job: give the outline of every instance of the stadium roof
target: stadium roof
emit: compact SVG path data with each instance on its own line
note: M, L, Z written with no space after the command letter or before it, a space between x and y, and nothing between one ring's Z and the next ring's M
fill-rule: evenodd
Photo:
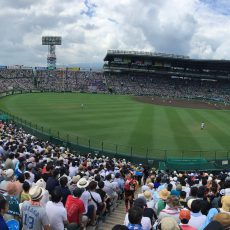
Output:
M153 52L137 51L132 51L116 50L108 50L106 56L104 60L106 59L106 57L110 55L115 56L121 55L122 56L132 56L149 57L159 57L176 58L187 59L190 57L188 56L179 55L171 54L161 53Z
M195 68L193 67L204 69L209 69L222 70L230 71L230 60L220 60L198 59L191 59L187 56L170 54L152 52L132 51L112 50L108 50L106 55L104 59L104 61L112 61L114 57L121 57L135 59L148 60L161 61L168 62L173 66L183 67L188 68Z

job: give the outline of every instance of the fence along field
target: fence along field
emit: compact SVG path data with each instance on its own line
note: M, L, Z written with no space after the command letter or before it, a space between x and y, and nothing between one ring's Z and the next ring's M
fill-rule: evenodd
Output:
M2 110L10 113L44 129L69 141L83 145L116 152L150 157L163 158L167 156L184 158L187 157L204 157L209 159L222 158L226 159L230 150L230 110L193 109L156 105L136 101L130 96L90 94L68 93L35 93L33 94L24 94L11 96L0 99L0 106ZM203 120L205 123L205 129L201 130L200 125Z

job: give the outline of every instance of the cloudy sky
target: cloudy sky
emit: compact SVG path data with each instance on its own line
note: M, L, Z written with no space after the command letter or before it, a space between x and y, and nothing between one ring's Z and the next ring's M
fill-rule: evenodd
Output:
M41 46L41 37L45 35L58 35L63 37L63 45L56 48L57 58L57 64L95 63L101 63L108 49L140 50L161 52L187 55L193 58L224 59L230 59L230 0L111 0L0 0L0 21L1 39L0 64L10 65L17 64L21 64L33 66L46 65L47 47Z

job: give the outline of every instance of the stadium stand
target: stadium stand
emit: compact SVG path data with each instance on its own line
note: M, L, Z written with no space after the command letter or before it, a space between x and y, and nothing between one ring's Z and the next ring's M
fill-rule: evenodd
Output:
M159 229L165 230L172 229L230 229L230 170L216 170L215 165L203 159L187 159L183 161L174 159L167 159L157 170L146 165L135 164L124 159L107 157L96 153L88 153L74 152L68 148L39 139L10 121L0 121L0 229L9 230L14 224L15 229L49 230L78 229L138 229L142 230ZM195 98L230 103L229 61L192 60L184 56L151 53L115 51L108 51L105 59L104 72L84 71L76 71L65 69L48 70L44 69L10 69L6 68L0 69L0 92L13 91L73 91L97 93L111 93L156 96L174 98ZM202 166L203 170L197 170L197 165ZM3 114L0 119L9 120ZM207 169L215 169L215 171L207 171Z
M64 147L55 145L38 139L10 122L0 122L0 155L1 159L0 182L0 223L1 229L7 229L13 220L25 229L31 229L36 230L41 228L50 229L89 229L178 229L203 229L210 229L206 226L218 224L223 229L230 227L230 171L203 172L194 170L190 172L184 171L158 171L143 165L135 165L123 159L113 159L95 154L84 154L74 153Z
M84 71L56 70L34 70L36 71L19 69L0 69L0 92L4 92L7 90L22 90L29 91L33 90L54 91L60 92L65 91L72 91L98 93L105 93L128 94L142 96L154 96L174 98L182 98L191 99L210 100L219 102L230 103L230 83L229 79L213 79L193 78L173 76L167 76L160 74L155 75L143 73L122 73L116 74L105 71L105 72Z

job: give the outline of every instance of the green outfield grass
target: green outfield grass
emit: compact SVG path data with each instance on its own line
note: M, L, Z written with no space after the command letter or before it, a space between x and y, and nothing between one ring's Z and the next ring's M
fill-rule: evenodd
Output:
M147 147L150 155L163 154L163 150L167 149L170 154L175 155L182 151L193 156L193 150L207 151L207 155L211 151L230 151L230 111L218 110L203 110L158 106L135 101L129 96L90 94L66 93L35 93L10 96L0 99L0 107L1 109L26 120L44 127L45 130L51 129L51 132L57 132L53 130L59 130L61 136L65 137L68 133L71 141L76 142L78 136L79 143L87 145L89 138L91 146L101 147L102 140L104 144L104 149L109 149L115 151L116 144L119 145L118 151L130 153L130 146L133 146L133 154L145 154ZM205 130L200 130L200 124L203 120L206 125ZM85 105L81 109L81 104Z

